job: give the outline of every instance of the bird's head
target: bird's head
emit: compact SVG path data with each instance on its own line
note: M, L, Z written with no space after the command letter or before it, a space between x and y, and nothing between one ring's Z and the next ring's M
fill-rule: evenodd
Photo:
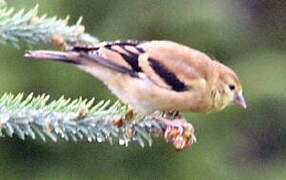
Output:
M224 65L219 63L219 65L217 66L219 74L217 85L218 85L217 90L219 94L220 99L219 97L218 103L221 109L222 109L227 106L233 104L237 105L245 109L247 106L244 97L243 98L242 88L241 84L237 75L233 70L228 67Z

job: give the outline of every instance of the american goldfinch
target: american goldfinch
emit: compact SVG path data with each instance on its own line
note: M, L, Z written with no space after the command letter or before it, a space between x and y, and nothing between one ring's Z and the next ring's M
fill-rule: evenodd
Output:
M228 67L217 61L212 59L204 53L186 46L170 41L130 41L117 41L103 42L93 46L73 46L67 52L42 50L28 51L24 56L43 59L48 59L70 63L82 70L91 74L103 82L116 96L139 112L148 113L158 110L165 111L209 112L215 110L220 110L231 104L236 104L246 109L246 104L242 94L242 87L238 77L234 71Z
M138 112L145 113L151 113L157 110L167 112L171 111L206 112L223 109L229 105L234 104L246 108L246 104L242 94L242 87L238 77L234 71L228 67L217 61L212 59L204 53L186 46L170 41L132 41L117 41L103 42L97 45L90 46L86 45L79 45L73 46L65 52L61 51L53 51L41 50L29 51L24 55L27 57L46 59L71 63L80 69L91 74L103 82L119 99L128 104ZM174 147L178 150L191 146L196 139L193 126L185 120L180 118L173 120L166 119L162 117L154 115L154 119L161 121L164 127L164 137L168 142L172 142Z

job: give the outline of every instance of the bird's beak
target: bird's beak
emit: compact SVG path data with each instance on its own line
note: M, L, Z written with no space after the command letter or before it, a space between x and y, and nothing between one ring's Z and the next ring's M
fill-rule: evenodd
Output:
M237 93L236 94L234 98L233 103L245 109L247 108L247 105L241 91Z

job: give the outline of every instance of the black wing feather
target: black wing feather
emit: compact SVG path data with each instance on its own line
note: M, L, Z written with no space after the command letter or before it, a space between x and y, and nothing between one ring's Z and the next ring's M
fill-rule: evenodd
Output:
M91 54L84 52L78 52L81 54L79 55L88 59L93 60L98 63L109 68L114 69L114 70L119 72L128 74L133 77L137 77L137 78L139 77L137 72L136 72L125 67L117 64L109 60L97 55L98 54Z
M84 57L92 60L116 71L123 73L129 74L130 76L138 78L140 76L137 74L143 71L139 65L139 60L138 58L140 54L145 53L144 49L138 47L138 45L147 41L135 41L129 40L127 41L118 41L104 42L94 46L74 46L71 51L76 51L80 53L80 55ZM148 59L150 65L156 74L168 85L174 90L180 92L184 91L188 89L187 85L178 78L174 73L170 71L162 64L157 60L150 57ZM98 50L103 47L120 55L125 62L130 65L130 68L119 64L114 62L99 55ZM127 49L128 45L136 49L138 53L133 52ZM114 49L115 46L119 47L123 50L121 51Z

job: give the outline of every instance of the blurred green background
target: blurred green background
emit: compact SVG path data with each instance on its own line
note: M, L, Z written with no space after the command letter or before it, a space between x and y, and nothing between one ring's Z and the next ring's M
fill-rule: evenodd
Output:
M75 22L79 16L83 16L87 31L102 40L131 39L147 40L158 39L166 39L185 44L202 51L230 66L239 74L244 87L244 93L249 106L246 111L233 106L221 112L204 115L184 114L195 125L198 142L190 149L177 152L171 146L160 139L156 139L153 146L141 149L135 142L127 148L116 145L111 146L107 143L100 144L83 142L77 143L68 142L46 143L31 140L23 141L16 138L0 138L0 179L117 179L183 179L255 179L264 180L268 179L281 180L286 179L286 52L286 0L280 0L143 0L81 0L8 0L8 5L18 9L22 8L31 9L36 4L40 4L40 12L64 18L68 13L71 17L71 22ZM74 98L81 96L90 98L95 96L98 101L102 99L116 99L99 81L71 66L66 64L32 60L26 60L22 57L24 50L28 48L24 46L18 50L9 45L0 45L0 93L9 92L15 93L22 92L46 93L57 99L62 95ZM35 48L52 48L52 46L36 46Z

